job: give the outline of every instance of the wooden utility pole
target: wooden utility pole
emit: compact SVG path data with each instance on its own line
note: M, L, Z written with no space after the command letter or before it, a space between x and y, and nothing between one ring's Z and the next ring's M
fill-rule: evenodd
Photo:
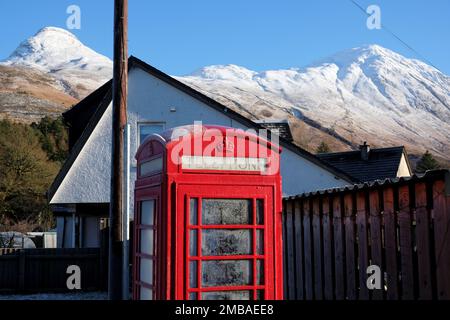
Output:
M128 0L115 0L114 5L114 58L113 81L113 113L112 136L112 159L111 182L110 218L109 251L109 272L108 291L110 300L120 300L122 297L122 266L123 244L123 234L122 230L123 208L124 140L124 133L127 121L128 65Z

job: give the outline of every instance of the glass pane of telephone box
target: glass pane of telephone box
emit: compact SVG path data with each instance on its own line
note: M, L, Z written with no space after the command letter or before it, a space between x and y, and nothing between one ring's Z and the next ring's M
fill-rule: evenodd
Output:
M197 300L197 293L195 292L191 292L193 293L189 293L189 300Z
M264 253L264 231L262 230L256 230L256 240L257 254L259 255L263 255Z
M207 287L224 286L228 286L251 285L253 280L252 275L252 270L253 263L249 260L211 260L211 261L202 261L202 286Z
M257 223L259 225L264 225L264 202L262 199L258 199L257 201L256 199L256 205Z
M141 229L140 234L140 249L141 253L149 255L154 255L154 230L148 229Z
M264 290L257 290L257 298L255 299L260 300L264 300Z
M140 300L152 300L153 298L153 291L150 289L144 287L140 287Z
M264 261L262 260L258 260L257 263L256 280L258 285L264 285Z
M202 223L205 225L245 225L252 224L252 201L245 199L204 199L202 202Z
M250 300L251 295L251 291L224 291L222 292L203 292L202 295L202 300Z
M237 255L248 255L252 254L252 230L213 229L206 229L202 231L202 256L214 256Z
M198 221L198 199L194 198L190 199L190 223L192 226L196 226L198 224L197 219Z
M195 257L198 256L198 231L196 230L192 230L190 231L189 248L189 252L191 257Z
M198 287L198 261L191 261L189 265L189 278L190 288L194 288L193 289Z
M141 258L140 263L140 281L145 283L149 285L153 285L153 260Z
M142 225L146 225L153 226L154 224L154 216L155 202L154 200L150 200L148 201L142 201L141 204L141 223Z

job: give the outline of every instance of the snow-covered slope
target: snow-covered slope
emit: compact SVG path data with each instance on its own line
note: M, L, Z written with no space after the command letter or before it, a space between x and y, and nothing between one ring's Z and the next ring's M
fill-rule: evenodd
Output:
M367 141L374 146L406 145L410 152L419 154L428 149L443 159L450 160L450 78L432 67L420 61L406 58L389 50L376 45L370 45L341 52L302 69L276 70L257 72L235 65L205 67L187 76L177 78L248 117L255 119L273 118L290 120L296 141L311 150L323 139L334 144L338 150ZM71 101L67 95L71 95L76 100L82 98L110 79L112 75L112 61L84 45L71 33L60 28L48 27L39 31L36 35L25 41L4 61L0 73L1 78L8 80L0 86L0 103L5 100L4 113L18 118L27 116L32 112L33 119L53 111L60 112ZM30 95L37 101L30 110L26 106ZM39 111L39 101L49 102L45 110ZM19 77L28 73L26 87ZM65 93L61 96L53 91ZM35 80L37 88L32 88ZM54 99L58 107L53 106Z
M82 98L112 78L112 63L110 59L97 53L80 42L73 34L66 30L54 27L47 27L40 30L36 35L21 43L17 49L6 60L2 62L3 65L12 66L29 67L51 75L61 82L62 88L69 94L77 98Z
M236 109L244 108L248 113L256 118L287 118L293 115L297 118L316 125L327 131L355 144L367 141L376 146L407 145L409 152L420 153L428 149L443 158L450 159L450 78L432 67L420 61L406 58L376 44L344 51L303 69L278 70L261 72L256 72L234 65L221 65L205 67L187 76L178 79L202 91L212 97Z

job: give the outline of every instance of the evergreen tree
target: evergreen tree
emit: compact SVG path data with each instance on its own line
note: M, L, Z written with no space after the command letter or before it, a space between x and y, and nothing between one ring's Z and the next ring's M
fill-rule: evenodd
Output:
M48 117L44 117L39 123L33 123L31 126L37 133L43 149L48 155L49 159L52 161L63 163L67 157L68 149L68 134L66 126L65 126L62 118L52 119Z
M417 164L416 168L416 172L419 173L423 173L427 171L428 170L433 170L438 169L441 167L440 166L436 159L434 159L433 155L427 150L425 154L422 157Z
M317 154L330 153L331 151L331 150L329 146L326 142L322 141L318 147L317 146L316 152Z

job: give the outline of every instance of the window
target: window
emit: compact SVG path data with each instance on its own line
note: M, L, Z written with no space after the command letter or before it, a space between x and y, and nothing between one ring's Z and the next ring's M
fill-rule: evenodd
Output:
M138 136L139 138L138 145L141 145L147 137L153 134L158 134L162 133L165 129L165 123L139 123L138 126Z

